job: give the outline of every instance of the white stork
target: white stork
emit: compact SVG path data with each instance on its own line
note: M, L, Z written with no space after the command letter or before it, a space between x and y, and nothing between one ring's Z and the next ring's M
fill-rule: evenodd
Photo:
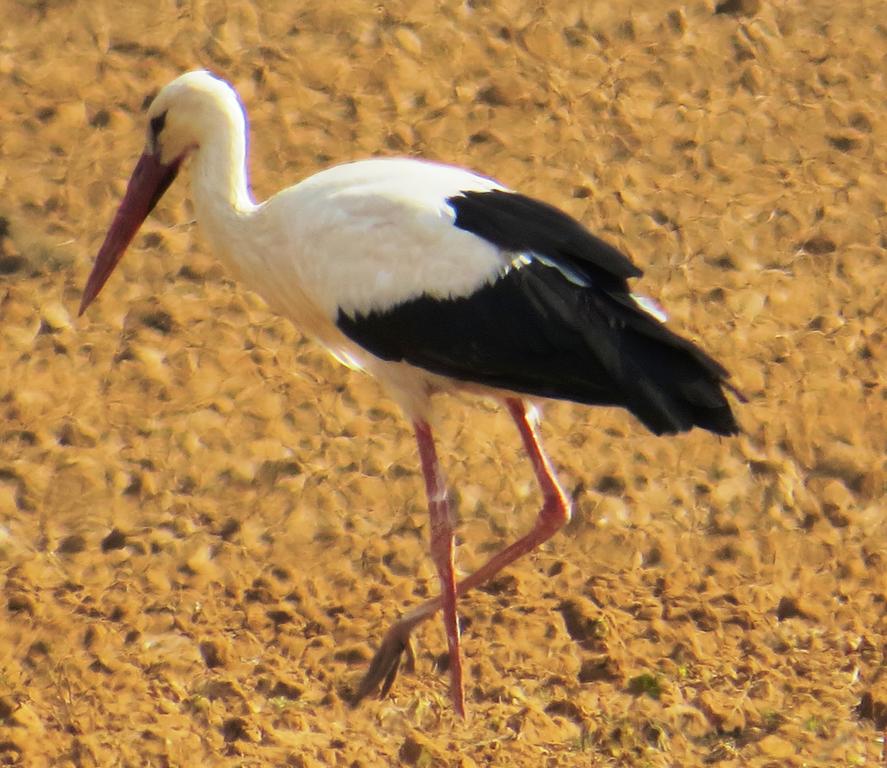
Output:
M346 365L371 373L400 404L414 427L430 511L430 550L439 575L441 595L406 614L388 631L355 697L390 689L413 628L442 608L448 646L451 695L456 712L465 715L456 598L552 537L570 518L570 503L541 447L526 398L550 398L626 408L655 434L683 432L697 426L723 436L739 430L722 388L730 388L724 368L689 341L670 331L653 303L631 293L626 280L642 274L626 257L556 208L517 193L491 179L460 168L411 159L373 159L341 165L319 173L257 205L250 194L246 171L247 125L242 105L233 87L204 70L178 76L158 93L148 111L147 143L86 284L80 308L81 315L98 294L140 226L189 157L195 215L217 254L248 286ZM541 489L544 504L532 529L458 584L454 572L454 527L429 421L433 394L461 390L498 397L514 419Z

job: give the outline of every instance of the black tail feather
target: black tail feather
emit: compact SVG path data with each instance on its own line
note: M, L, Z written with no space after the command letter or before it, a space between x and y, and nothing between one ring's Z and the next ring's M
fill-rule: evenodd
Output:
M727 383L728 374L722 366L689 340L677 335L645 311L631 303L630 297L599 293L591 300L595 311L609 318L613 342L618 355L617 367L613 372L624 386L625 406L656 434L666 434L685 431L697 426L717 434L728 435L739 433L739 426L724 392L725 387L737 391ZM588 341L591 345L600 344L600 333Z

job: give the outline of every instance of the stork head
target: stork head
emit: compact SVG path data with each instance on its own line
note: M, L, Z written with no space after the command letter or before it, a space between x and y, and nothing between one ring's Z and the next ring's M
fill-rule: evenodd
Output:
M234 120L243 121L243 112L238 97L231 86L206 71L200 70L184 74L162 88L148 109L146 145L129 181L125 194L97 256L83 293L79 313L83 313L100 291L143 222L175 178L185 158L219 133L219 126Z

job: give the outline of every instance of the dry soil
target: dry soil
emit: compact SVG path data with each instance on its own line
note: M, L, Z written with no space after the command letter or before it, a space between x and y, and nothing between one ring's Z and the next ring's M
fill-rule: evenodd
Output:
M105 0L1 0L0 19L0 763L33 766L756 766L880 766L887 712L887 534L885 530L885 265L887 5L882 1L652 0L628 3L504 0L385 2L109 2ZM419 632L417 670L399 678L391 695L351 710L346 702L388 624L437 588L426 550L426 508L410 428L372 381L342 368L223 272L200 237L183 181L170 190L87 317L75 318L80 290L145 136L143 109L162 83L200 65L235 82L252 119L252 183L259 198L333 163L374 155L418 155L471 166L560 206L630 253L646 274L636 285L668 308L672 323L725 363L750 401L737 409L746 433L732 440L701 433L654 439L625 413L560 404L547 406L542 433L576 505L575 521L542 550L462 602L469 720L453 718L439 661L445 645L436 620ZM452 399L441 404L440 445L457 499L463 572L530 526L540 500L509 419L492 403Z

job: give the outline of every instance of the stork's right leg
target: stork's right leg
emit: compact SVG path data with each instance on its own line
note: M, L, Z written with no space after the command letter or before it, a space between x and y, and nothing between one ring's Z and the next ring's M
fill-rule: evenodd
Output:
M531 460L543 497L543 505L530 532L495 555L479 569L458 583L455 589L456 597L486 582L510 564L539 546L553 536L570 519L570 501L557 479L549 461L541 447L535 426L528 417L525 405L519 398L507 398L505 403L518 428L525 448ZM413 629L446 604L439 596L419 606L405 615L390 628L370 665L355 697L355 704L381 685L381 696L386 695L395 678L402 654L406 652L411 654L410 635Z

